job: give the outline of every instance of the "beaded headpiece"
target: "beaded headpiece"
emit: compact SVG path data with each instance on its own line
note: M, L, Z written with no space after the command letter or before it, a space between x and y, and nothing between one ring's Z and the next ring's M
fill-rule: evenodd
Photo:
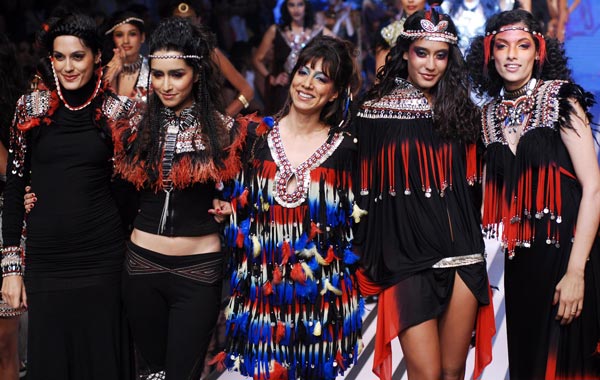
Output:
M508 31L518 30L526 32L531 34L537 39L539 47L539 67L540 71L543 66L546 56L546 44L545 39L542 33L531 30L527 27L519 26L506 26L499 29L489 32L487 32L484 38L484 65L483 70L487 73L488 64L490 60L491 54L492 42L495 36L501 33Z
M204 57L203 56L193 55L148 55L149 60L150 59L196 59L200 60Z
M443 42L456 45L458 40L457 35L447 31L449 24L446 20L441 21L435 26L432 21L423 18L420 22L422 29L418 30L410 30L404 29L400 34L400 36L413 40L422 38L427 40Z
M129 17L119 22L105 32L105 35L109 35L110 34L117 28L125 24L130 23L133 21L136 22L140 23L143 25L144 25L144 21L141 19L137 17Z

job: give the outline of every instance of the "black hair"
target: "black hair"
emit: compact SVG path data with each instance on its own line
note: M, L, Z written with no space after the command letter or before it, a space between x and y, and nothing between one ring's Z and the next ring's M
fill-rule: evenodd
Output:
M54 88L55 85L49 58L53 51L54 40L60 36L73 36L78 37L84 46L90 48L93 54L97 54L101 52L101 39L98 33L94 19L89 16L82 13L72 12L67 11L64 13L57 13L43 24L40 32L38 33L37 40L44 54L38 65L38 70L41 75L43 82L50 88Z
M124 22L126 20L131 18L142 19L142 17L136 13L130 10L125 11L119 11L114 13L110 19L106 24L104 29L107 31L115 27L119 24ZM132 25L136 27L141 33L145 33L145 27L144 23L137 20L129 20L127 23ZM112 37L113 30L110 34Z
M487 70L484 70L484 36L479 36L473 40L467 54L466 60L474 86L478 93L482 95L486 94L493 97L498 96L503 86L503 80L496 70L494 61L490 59L487 65ZM535 65L531 76L544 80L552 80L559 79L571 81L571 72L567 65L567 59L562 45L556 38L546 38L546 58L540 70L540 65ZM499 13L488 20L486 24L486 34L496 31L505 26L521 23L532 32L541 33L542 27L532 14L524 10L518 9ZM493 39L490 43L490 56L493 56ZM539 47L538 40L534 36L533 40L538 51Z
M436 130L441 137L459 141L474 142L479 138L480 111L470 98L470 87L465 62L459 49L456 44L448 43L448 62L445 72L431 91L435 100L433 105L434 117L434 123ZM415 40L404 35L400 35L395 46L390 50L383 68L376 74L379 81L366 95L366 99L378 99L390 93L397 85L395 81L396 78L408 79L408 62L403 57ZM450 16L438 13L434 8L427 10L421 10L408 17L404 24L404 30L424 30L421 21L426 19L436 25L445 20L448 24L445 31L457 37L457 30Z
M318 60L322 60L323 71L333 82L335 91L339 93L336 99L326 104L320 115L320 121L330 126L330 134L337 133L348 121L350 97L357 92L361 83L361 77L356 62L357 53L352 42L328 36L320 35L311 40L301 52L290 76L292 78L302 66L314 66ZM282 117L288 114L291 104L290 96L278 117Z
M310 0L303 0L305 8L305 12L303 22L303 27L308 28L312 28L315 23L315 14L310 2ZM287 5L290 0L284 0L280 7L281 20L280 25L283 28L291 26L292 18L289 12Z
M222 77L217 67L211 59L215 45L214 36L203 27L192 24L188 19L177 17L171 17L161 21L150 37L149 48L150 55L154 54L159 51L174 51L184 55L194 55L202 58L185 58L186 64L193 68L194 74L200 78L194 83L192 92L194 99L193 113L202 122L202 133L206 134L211 155L216 167L223 167L222 159L228 136L224 122L219 115L225 112L221 96ZM160 145L160 111L163 106L157 95L153 93L148 98L148 109L141 123L139 132L142 137L135 148L141 153L140 157L148 161L148 172L150 182L154 182L158 177L158 165L161 158ZM151 68L153 59L149 58Z

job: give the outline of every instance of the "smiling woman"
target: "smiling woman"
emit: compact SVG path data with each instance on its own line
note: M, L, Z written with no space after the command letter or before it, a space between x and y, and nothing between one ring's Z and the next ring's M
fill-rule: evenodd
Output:
M433 10L419 11L406 19L404 27L383 68L377 73L380 81L367 95L359 109L355 124L359 143L358 194L355 204L367 213L356 228L354 244L362 259L359 275L362 294L378 294L378 322L373 371L382 379L391 379L391 341L399 339L410 376L419 379L462 379L465 375L465 363L477 316L488 316L486 327L494 327L485 262L484 243L481 235L479 210L473 197L479 177L476 149L480 114L470 98L466 67L457 44L457 30L448 15L439 14ZM475 379L488 361L484 360L476 370ZM491 337L480 333L477 338Z
M239 154L246 131L226 114L221 101L221 90L217 68L211 57L214 47L214 37L204 29L182 18L170 18L162 21L150 37L150 78L153 91L148 100L148 110L139 123L121 123L114 136L116 173L124 179L134 184L140 192L140 203L127 251L124 293L125 305L135 344L140 356L139 370L142 378L183 380L199 378L203 368L204 360L220 308L224 256L221 251L220 224L226 217L230 205L220 201L224 181L231 180L241 167Z
M44 25L39 39L47 54L39 64L43 82L35 92L24 96L18 101L11 135L3 218L2 298L14 307L28 306L28 379L123 379L128 365L127 353L123 351L120 281L125 247L118 211L110 189L112 166L111 128L119 118L129 117L125 110L136 108L119 102L102 83L100 61L100 44L93 19L80 14L66 14L59 18L52 18ZM24 217L22 198L27 184L33 187L37 201L27 218L26 260L20 246Z
M297 63L291 72L291 85L287 102L277 121L270 117L251 121L248 130L248 137L242 161L247 163L232 187L232 202L235 212L226 231L226 239L232 255L231 296L226 312L227 322L227 341L225 351L216 357L227 367L254 378L324 380L333 380L355 362L362 348L361 336L362 310L354 275L357 259L350 247L353 204L352 175L355 163L356 144L345 128L349 120L348 110L351 94L358 90L360 78L350 43L321 35L312 40L300 54Z

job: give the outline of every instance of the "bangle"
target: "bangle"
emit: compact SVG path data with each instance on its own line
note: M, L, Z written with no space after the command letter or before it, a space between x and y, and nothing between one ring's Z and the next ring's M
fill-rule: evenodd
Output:
M238 97L236 98L243 104L243 108L246 109L250 106L250 104L244 95L240 93Z
M5 247L2 251L2 257L0 265L2 272L2 277L6 277L16 275L23 275L24 271L23 256L23 252L22 248L14 246L9 247Z

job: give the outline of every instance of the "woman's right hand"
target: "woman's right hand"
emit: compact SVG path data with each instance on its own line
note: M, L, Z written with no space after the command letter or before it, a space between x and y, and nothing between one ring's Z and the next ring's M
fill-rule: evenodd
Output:
M3 278L1 292L3 300L12 308L17 309L23 307L27 308L27 298L24 285L22 275L11 275Z
M35 193L31 192L31 187L27 186L25 189L26 192L24 196L24 201L25 213L29 213L34 206L37 199Z

